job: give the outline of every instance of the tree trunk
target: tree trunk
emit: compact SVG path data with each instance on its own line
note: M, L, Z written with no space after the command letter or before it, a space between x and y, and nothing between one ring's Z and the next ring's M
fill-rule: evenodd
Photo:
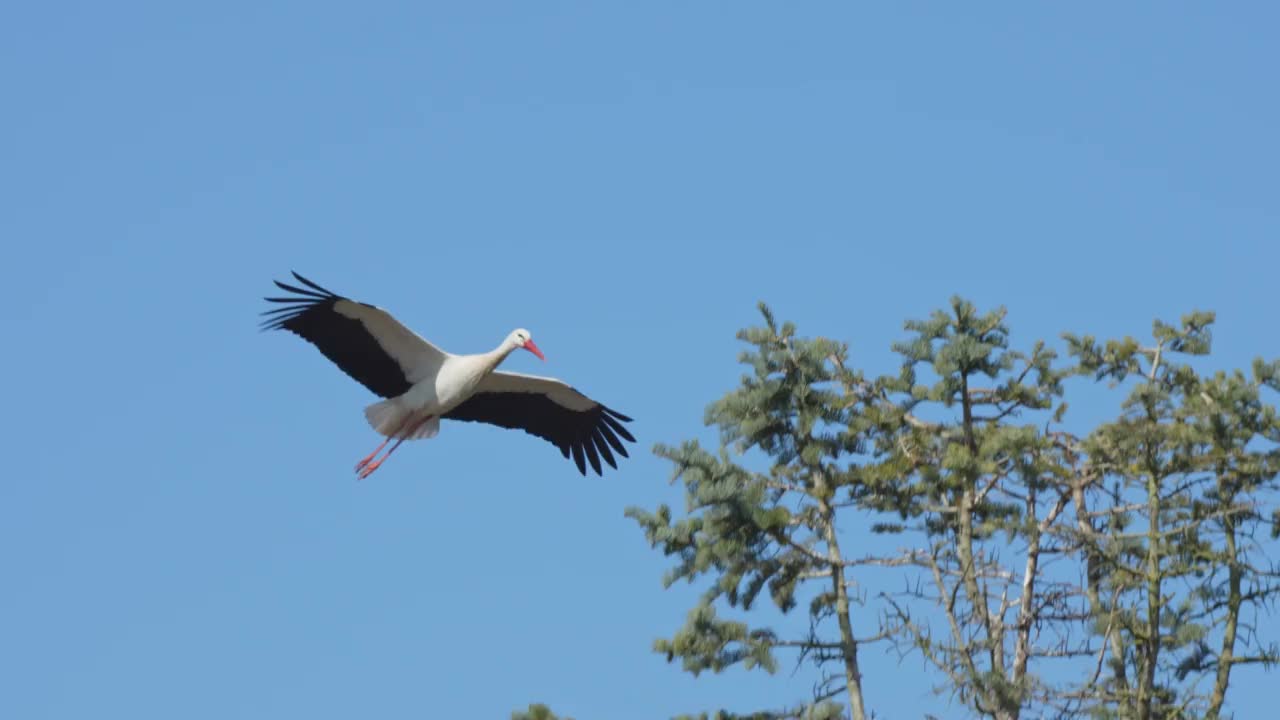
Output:
M1220 715L1224 702L1234 658L1234 648L1238 627L1238 622L1243 600L1241 590L1242 573L1237 555L1234 518L1228 514L1223 520L1226 551L1229 569L1227 611L1221 648L1218 659L1218 665L1213 692L1206 717L1212 720L1216 720Z
M866 716L857 657L858 645L851 623L848 591L845 579L843 559L839 547L835 526L835 513L829 502L829 490L825 477L819 472L817 493L822 521L822 529L827 549L827 556L831 565L831 574L836 600L836 614L841 636L841 644L850 708L851 720L866 720Z
M1150 467L1148 475L1148 523L1146 565L1146 621L1141 642L1141 673L1138 690L1138 720L1151 720L1155 693L1155 677L1160 648L1161 629L1160 620L1162 605L1161 593L1160 500L1160 477L1155 467Z

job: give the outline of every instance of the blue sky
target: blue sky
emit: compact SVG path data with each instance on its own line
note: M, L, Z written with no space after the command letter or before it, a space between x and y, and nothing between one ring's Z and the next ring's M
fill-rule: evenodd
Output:
M13 5L0 25L2 290L10 307L4 364L6 480L0 487L0 716L19 718L500 717L535 700L580 718L652 718L728 705L743 710L803 699L811 677L733 673L694 680L648 649L680 624L698 589L660 587L665 564L622 510L681 499L650 445L713 435L701 426L703 407L737 382L735 334L764 299L807 332L849 340L860 364L885 371L903 324L962 293L984 306L1006 304L1017 341L1074 332L1146 334L1152 320L1202 308L1218 311L1215 365L1280 355L1274 312L1280 189L1274 5L1259 3L955 8L944 4L602 3L60 3ZM446 426L438 439L405 447L367 483L354 482L350 467L376 443L360 412L372 398L295 337L255 332L261 296L290 269L392 311L428 338L455 352L486 351L517 325L531 329L549 362L517 354L508 367L557 375L635 418L640 452L608 478L583 478L550 447L524 436L476 426ZM946 711L912 661L872 652L865 658L869 704L887 719ZM1240 672L1234 709L1249 718L1270 707L1262 672Z

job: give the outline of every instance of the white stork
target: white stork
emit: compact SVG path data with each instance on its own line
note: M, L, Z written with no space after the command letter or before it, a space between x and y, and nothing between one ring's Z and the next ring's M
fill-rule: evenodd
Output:
M480 422L523 431L550 441L567 458L571 456L584 477L587 463L601 476L601 459L616 469L613 451L627 458L628 454L619 437L634 443L635 439L621 423L631 419L589 398L557 379L496 371L497 366L514 350L521 347L546 361L527 330L515 329L491 352L459 356L445 352L408 329L383 309L336 295L294 272L303 288L275 281L276 286L293 294L286 297L269 297L264 299L284 306L263 312L262 330L284 329L309 342L348 375L384 399L365 408L366 420L385 440L355 466L361 479L375 471L404 440L431 438L438 433L440 419ZM374 459L392 438L396 441L381 459Z

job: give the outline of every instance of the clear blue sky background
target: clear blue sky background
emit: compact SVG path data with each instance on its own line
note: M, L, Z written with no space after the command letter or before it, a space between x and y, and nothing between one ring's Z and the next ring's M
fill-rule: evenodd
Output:
M727 705L742 710L803 699L812 677L737 673L694 680L650 651L651 640L679 626L697 588L661 589L662 560L622 510L680 499L650 445L713 435L701 426L703 407L737 382L735 330L754 321L761 298L806 332L848 339L864 366L885 371L902 324L962 293L983 305L1008 304L1015 337L1025 343L1066 330L1146 334L1152 320L1200 307L1219 311L1216 365L1280 356L1275 310L1280 218L1276 12L1273 3L1140 3L969 8L896 2L891 9L828 3L135 3L15 3L0 21L0 235L7 318L3 363L5 480L0 486L0 716L11 718L496 718L540 699L583 720L651 718ZM261 296L293 267L338 291L390 308L421 333L455 352L488 350L516 325L531 328L549 362L518 354L508 367L558 375L636 418L639 453L610 477L584 479L550 447L518 433L448 425L437 440L404 447L369 483L354 482L350 466L376 442L360 412L371 396L294 337L254 331ZM873 652L865 658L869 704L886 718L958 713L932 697L919 663ZM1260 671L1239 674L1235 710L1259 718L1275 705Z

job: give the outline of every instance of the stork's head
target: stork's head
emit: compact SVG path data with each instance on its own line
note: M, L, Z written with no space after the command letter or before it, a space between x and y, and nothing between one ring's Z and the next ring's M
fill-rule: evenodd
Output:
M522 328L512 331L508 341L516 347L526 349L540 359L545 361L544 355L533 341L530 332Z

